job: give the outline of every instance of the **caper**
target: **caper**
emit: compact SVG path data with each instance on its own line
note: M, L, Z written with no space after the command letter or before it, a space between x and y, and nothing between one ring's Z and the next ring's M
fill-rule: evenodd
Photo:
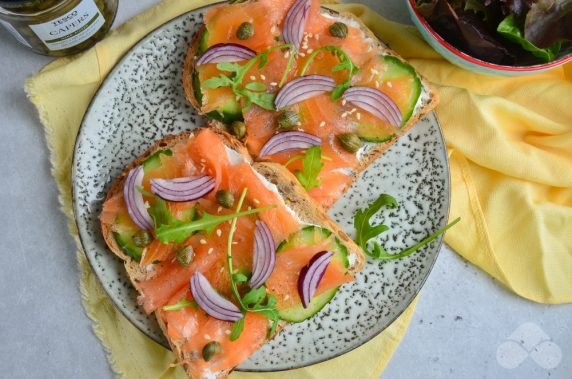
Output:
M145 247L147 246L152 242L153 238L150 232L146 230L139 230L139 231L135 233L132 237L132 239L134 243L137 247Z
M248 39L254 35L254 28L251 22L243 22L239 27L237 30L236 34L237 38L241 40L245 40Z
M278 122L278 129L281 130L290 130L294 128L300 124L300 120L298 115L296 112L292 111L284 111L279 115L277 120Z
M220 343L215 341L211 341L204 346L202 352L202 356L205 361L209 361L215 355L220 353L222 349Z
M234 203L234 197L232 193L230 191L226 190L220 190L216 192L216 198L218 203L223 207L229 209L233 207Z
M183 266L188 266L192 261L194 257L194 251L193 247L189 245L190 246L184 246L178 249L176 254L176 258L179 263Z
M346 37L348 33L348 29L346 25L344 23L340 22L336 22L331 25L330 24L329 30L331 35L337 38L341 38L342 39Z
M360 138L354 133L342 133L337 136L337 138L341 146L347 151L351 153L353 153L357 152L362 145L362 142Z
M244 122L238 121L234 121L230 126L230 133L236 137L237 139L241 139L245 136L246 132L246 126Z

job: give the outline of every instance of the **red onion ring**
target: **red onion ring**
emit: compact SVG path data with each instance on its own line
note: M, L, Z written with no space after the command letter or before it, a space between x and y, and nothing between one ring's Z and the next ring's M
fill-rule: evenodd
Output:
M321 145L322 142L320 138L314 135L301 131L288 131L286 132L278 133L269 139L259 152L259 157L269 156L284 151L291 150L306 149L315 146Z
M402 116L401 112L393 100L381 91L370 87L360 86L356 86L346 90L343 95L343 99L367 111L373 115L379 118L387 121L393 125L400 126L402 121Z
M135 167L128 174L123 187L123 193L129 216L138 227L145 230L149 230L153 229L153 222L148 212L142 195L137 188L142 186L142 182L144 175L144 171L142 166Z
M192 177L184 177L172 179L163 179L157 178L151 179L151 190L153 193L166 200L177 202L192 201L200 198L213 190L216 184L215 178L205 175Z
M211 316L219 320L233 322L237 321L243 317L243 315L239 308L234 304L220 295L211 285L208 280L204 275L197 271L192 275L190 282L190 288L193 297L201 309Z
M330 262L333 255L333 251L321 251L313 256L308 265L304 266L301 271L298 280L298 291L304 308L307 308Z
M250 288L257 288L264 284L274 269L276 262L275 252L276 248L275 243L269 228L265 222L258 220L256 221L253 263L253 273L249 282Z
M208 48L198 60L196 65L201 65L209 63L236 62L247 60L255 56L256 52L244 46L233 43L219 43Z
M297 50L298 50L302 41L306 22L311 5L312 0L296 0L288 11L283 26L282 35L285 42L293 44Z
M275 105L277 109L281 109L293 104L306 100L313 97L333 90L336 85L335 81L329 77L321 75L308 75L299 77L287 83L279 92L275 99Z

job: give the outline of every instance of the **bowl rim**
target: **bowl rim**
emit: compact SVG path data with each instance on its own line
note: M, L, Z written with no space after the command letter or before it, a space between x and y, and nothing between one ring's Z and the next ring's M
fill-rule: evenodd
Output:
M437 40L441 46L445 47L448 51L456 56L473 64L495 70L518 72L534 72L556 67L568 62L572 60L572 54L562 57L555 61L528 66L513 66L501 65L488 62L475 58L451 45L436 32L432 28L422 15L420 15L415 6L415 0L406 0L416 18L430 35Z

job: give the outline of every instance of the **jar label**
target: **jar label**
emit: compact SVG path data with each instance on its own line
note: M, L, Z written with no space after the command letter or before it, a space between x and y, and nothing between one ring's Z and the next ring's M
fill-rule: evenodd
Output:
M0 19L0 24L4 26L6 30L10 33L22 44L30 48L31 48L31 46L21 34L9 23L5 21L1 20Z
M53 51L66 49L77 45L85 41L95 34L104 25L105 20L99 9L93 0L83 0L73 9L62 16L48 22L29 26L48 48Z

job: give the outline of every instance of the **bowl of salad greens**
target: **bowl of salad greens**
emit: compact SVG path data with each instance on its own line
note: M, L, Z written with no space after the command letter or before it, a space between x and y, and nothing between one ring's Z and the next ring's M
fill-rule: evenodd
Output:
M556 67L572 60L572 0L407 0L411 19L425 39L434 49L451 62L463 68L481 73L509 76L515 76L540 72Z

